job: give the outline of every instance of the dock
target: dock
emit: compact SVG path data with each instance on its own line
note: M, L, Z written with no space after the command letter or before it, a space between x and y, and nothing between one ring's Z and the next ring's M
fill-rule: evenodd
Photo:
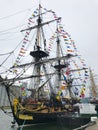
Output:
M98 130L98 119L96 119L95 124L87 127L85 130Z

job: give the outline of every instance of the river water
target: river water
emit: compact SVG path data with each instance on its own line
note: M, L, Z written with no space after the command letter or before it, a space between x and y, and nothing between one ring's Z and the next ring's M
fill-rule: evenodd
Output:
M8 113L4 113L4 112L0 110L0 130L70 130L68 128L64 128L62 125L54 124L45 124L39 125L27 126L23 127L22 125L22 127L18 127L17 123L13 128L11 123L13 119L11 116L12 116L12 115Z

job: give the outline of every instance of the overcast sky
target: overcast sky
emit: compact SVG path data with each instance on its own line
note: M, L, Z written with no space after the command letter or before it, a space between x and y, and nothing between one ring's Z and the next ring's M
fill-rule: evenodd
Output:
M90 67L94 70L95 74L98 74L98 0L41 0L41 3L45 8L54 10L58 16L62 17L62 21L64 26L64 28L71 36L74 40L79 51L82 56L85 60L86 63L88 67ZM11 41L5 41L5 38L11 38L11 34L3 35L2 36L2 31L4 31L10 28L12 28L16 26L21 25L23 21L26 16L27 12L32 11L29 9L33 8L36 9L39 0L0 0L0 53L6 52L11 50L13 45L11 47L10 42ZM25 13L18 14L14 16L10 16L18 12L20 12L22 11ZM15 35L14 34L14 38L16 38L19 36L15 37Z

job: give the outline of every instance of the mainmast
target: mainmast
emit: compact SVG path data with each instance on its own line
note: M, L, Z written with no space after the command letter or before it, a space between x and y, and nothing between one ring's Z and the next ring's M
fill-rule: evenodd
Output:
M30 55L34 58L35 62L39 62L42 58L49 56L48 52L46 52L46 42L42 26L42 21L41 10L41 6L39 3L39 13L37 21L37 33L35 41L34 50L35 51L31 51L30 54ZM40 75L41 71L41 64L35 64L34 69L34 73L38 75ZM32 84L35 86L33 86L35 89L39 89L38 88L40 84L40 76L36 78L35 77L34 82L36 84ZM38 96L39 98L39 93Z

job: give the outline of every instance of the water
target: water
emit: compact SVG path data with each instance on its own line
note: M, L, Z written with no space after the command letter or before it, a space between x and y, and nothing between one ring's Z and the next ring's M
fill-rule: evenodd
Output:
M17 124L13 127L11 126L11 122L13 118L12 119L11 114L9 117L9 114L7 114L0 110L0 130L70 130L68 128L64 128L62 125L54 124L49 124L35 125L31 126L21 127L19 128Z

